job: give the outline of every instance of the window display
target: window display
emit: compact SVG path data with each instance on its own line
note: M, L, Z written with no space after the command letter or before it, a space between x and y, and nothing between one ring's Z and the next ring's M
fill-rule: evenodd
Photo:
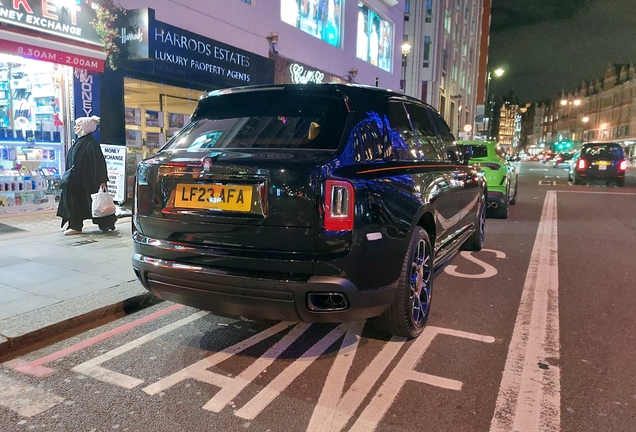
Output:
M370 63L386 71L391 72L392 68L393 34L393 24L380 16L363 3L358 1L358 16L356 46L356 56L361 59Z
M63 104L65 89L65 71L68 67L0 53L0 213L46 206L55 203L59 198L60 191L57 185L64 155L64 115Z
M342 16L341 0L281 0L281 20L334 46L340 47L341 28Z
M144 81L131 78L124 78L125 117L126 131L126 147L127 151L126 164L127 179L128 185L127 190L128 198L132 198L132 183L137 164L142 160L152 155L165 145L166 141L187 124L202 92L200 91Z

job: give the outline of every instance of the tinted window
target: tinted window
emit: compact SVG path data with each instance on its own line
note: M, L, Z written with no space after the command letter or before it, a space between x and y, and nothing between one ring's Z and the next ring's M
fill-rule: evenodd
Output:
M440 148L439 141L430 117L423 106L411 104L405 104L407 110L410 116L413 127L417 136L418 146L416 150L418 159L430 161L446 161L447 158L443 150Z
M587 145L583 146L581 151L581 155L589 159L596 160L620 160L624 158L624 152L621 146L617 144L597 144L593 145Z
M290 148L336 150L340 143L347 115L346 108L342 99L312 95L301 95L270 91L272 92L231 94L211 97L200 101L192 121L167 143L166 149L187 149L191 150L210 149L286 149Z
M459 148L456 143L454 137L447 124L438 112L430 108L427 108L429 115L436 127L441 139L441 144L443 153L447 156L449 152L454 152L458 160L460 156Z
M365 117L356 124L352 129L351 135L353 139L355 152L355 162L366 162L370 161L383 160L392 156L392 149L389 140L386 140L382 128L382 120L379 114L375 112L368 112Z
M412 160L417 159L417 142L411 126L409 118L402 103L400 102L389 102L389 121L391 129L389 132L392 144L394 156L398 159L405 160Z
M473 145L472 147L473 155L472 153L472 158L486 158L488 155L487 147L483 146Z

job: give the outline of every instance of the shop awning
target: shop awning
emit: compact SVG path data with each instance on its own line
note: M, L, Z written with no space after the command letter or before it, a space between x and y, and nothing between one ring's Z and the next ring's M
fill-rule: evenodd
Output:
M105 52L98 48L90 48L41 38L21 33L0 29L0 52L17 55L22 57L70 66L96 72L103 72L105 61L107 56Z

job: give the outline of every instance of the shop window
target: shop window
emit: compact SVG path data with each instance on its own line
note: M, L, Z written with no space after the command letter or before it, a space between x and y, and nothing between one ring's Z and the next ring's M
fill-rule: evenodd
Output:
M361 59L374 65L386 71L391 72L393 47L393 35L394 27L392 23L384 19L379 15L361 2L358 2L358 17L356 43L356 56Z
M133 186L133 176L140 161L155 153L162 147L180 130L188 123L200 97L203 92L199 91L129 78L124 78L124 90L126 141L127 154L126 169L128 176L128 198L132 198Z
M53 206L59 199L60 190L57 186L64 167L62 162L67 148L67 135L69 128L64 125L72 120L62 101L69 101L72 97L70 86L67 81L72 77L72 69L64 66L0 53L0 213L4 213Z
M336 47L340 47L341 43L342 8L341 6L342 0L320 1L316 2L314 1L304 0L300 2L296 0L282 0L280 4L281 10L281 20L299 29Z

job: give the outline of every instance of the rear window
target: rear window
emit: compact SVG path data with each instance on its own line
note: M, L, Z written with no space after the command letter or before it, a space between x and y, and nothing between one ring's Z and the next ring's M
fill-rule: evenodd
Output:
M472 158L484 158L488 156L488 152L487 147L483 146L472 146Z
M595 144L593 145L589 145L583 146L581 152L581 156L589 159L596 160L620 160L624 158L624 153L623 149L620 145L616 144Z
M268 91L260 93L250 92L209 97L200 101L192 121L187 125L166 144L165 149L185 149L195 151L207 149L301 149L336 150L340 143L348 112L343 100L335 97L288 93L280 91Z

